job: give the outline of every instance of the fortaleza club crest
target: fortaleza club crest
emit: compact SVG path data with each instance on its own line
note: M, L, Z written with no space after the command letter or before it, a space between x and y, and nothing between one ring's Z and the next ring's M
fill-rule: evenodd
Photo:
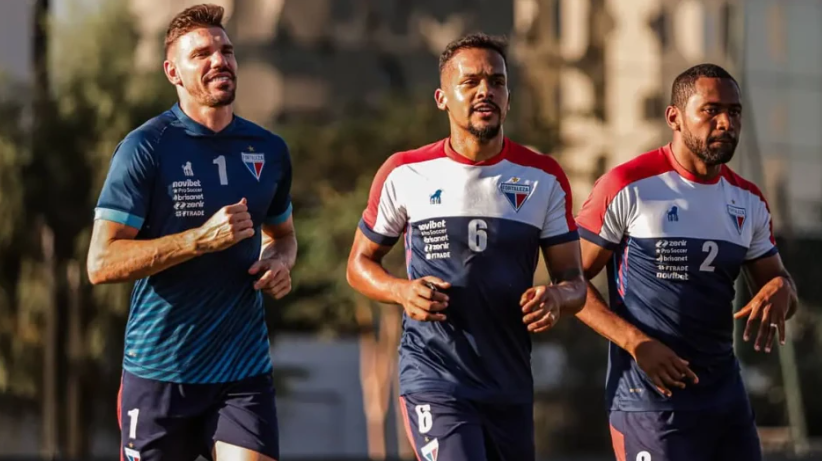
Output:
M255 178L259 181L260 179L263 168L265 161L265 155L261 153L253 153L241 152L242 161Z
M746 219L746 210L747 209L731 205L727 205L727 209L739 234L743 234L742 233Z
M513 177L507 181L500 184L499 189L512 206L518 212L522 206L529 197L532 191L532 185L522 182L522 179L517 177Z
M124 447L125 461L141 461L140 452L136 450L126 447Z

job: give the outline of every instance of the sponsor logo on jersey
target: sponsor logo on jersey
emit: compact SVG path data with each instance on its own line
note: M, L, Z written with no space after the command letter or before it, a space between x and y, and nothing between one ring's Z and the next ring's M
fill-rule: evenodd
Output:
M187 161L186 163L182 165L183 170L184 174L186 177L190 177L194 175L192 165L190 161Z
M141 457L140 456L140 452L136 450L130 448L124 447L124 452L126 460L131 461L140 461Z
M672 206L667 212L667 220L670 222L678 222L679 220L678 211L678 207L676 206Z
M430 204L441 204L442 198L442 189L437 189L434 193L429 196L430 202Z
M265 161L265 155L261 153L252 153L242 152L241 155L243 162L247 168L259 182L261 175Z
M532 185L521 182L521 178L513 177L507 181L500 184L499 189L500 191L514 208L514 210L518 212L530 195L532 190Z
M435 438L422 447L420 450L423 457L426 461L437 461L439 447L437 438Z
M742 233L746 219L746 209L744 208L731 205L727 205L728 212L732 219L740 235Z

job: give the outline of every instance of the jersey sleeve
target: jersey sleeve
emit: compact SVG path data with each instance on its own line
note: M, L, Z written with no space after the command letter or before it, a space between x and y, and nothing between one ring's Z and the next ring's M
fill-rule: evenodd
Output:
M564 172L557 165L556 168L552 168L550 172L556 179L549 203L549 208L544 221L540 236L540 242L543 247L555 245L571 241L578 240L579 236L576 223L573 217L573 200L569 182Z
M774 255L778 252L772 230L772 219L767 202L757 189L756 193L759 197L753 210L753 231L751 243L745 258L748 261L754 260Z
M138 135L132 134L124 139L116 148L110 163L110 167L95 209L95 218L114 222L141 229L146 219L157 169L157 164L154 154L154 149L146 139Z
M613 250L618 247L627 231L628 217L630 211L628 189L624 188L625 181L612 172L607 174L595 182L592 192L584 203L576 219L581 237L606 249Z
M283 144L283 151L281 167L282 175L267 212L265 224L274 225L283 223L291 216L293 208L291 198L292 174L292 165L289 152L287 145Z
M400 197L398 180L397 167L401 165L400 155L396 154L385 161L373 179L366 208L358 226L365 236L377 244L390 246L396 243L407 225L407 216L406 209Z

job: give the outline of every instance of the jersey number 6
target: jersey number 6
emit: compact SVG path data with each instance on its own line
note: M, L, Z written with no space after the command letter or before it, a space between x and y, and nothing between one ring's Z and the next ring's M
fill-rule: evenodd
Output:
M472 219L468 225L468 245L471 250L475 252L481 252L485 250L487 246L487 223L481 219Z

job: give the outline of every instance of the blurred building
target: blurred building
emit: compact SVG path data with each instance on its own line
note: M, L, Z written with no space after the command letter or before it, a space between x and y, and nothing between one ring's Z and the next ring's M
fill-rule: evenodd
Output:
M221 0L215 2L225 7L228 15L227 28L241 61L237 102L238 111L255 120L268 121L303 115L344 115L343 111L353 103L372 101L390 91L426 91L432 94L437 84L437 58L444 45L469 30L482 30L493 33L509 33L513 19L512 1L498 0L468 1L456 0L242 0ZM200 2L189 0L131 0L135 12L140 17L145 46L140 49L140 61L151 66L159 62L156 37L163 33L171 17L185 7Z
M578 207L587 196L594 179L610 168L669 141L670 132L663 119L673 78L687 67L702 62L713 62L727 68L743 84L744 133L732 167L760 185L770 197L777 233L792 232L822 236L822 130L818 128L822 113L822 34L818 25L822 19L822 3L814 0L598 0L516 0L515 5L515 47L522 77L537 89L544 118L561 121L562 162L571 179Z
M0 3L0 88L8 87L8 85L26 81L32 78L31 62L32 44L30 39L33 16L33 10L29 1L9 1Z

